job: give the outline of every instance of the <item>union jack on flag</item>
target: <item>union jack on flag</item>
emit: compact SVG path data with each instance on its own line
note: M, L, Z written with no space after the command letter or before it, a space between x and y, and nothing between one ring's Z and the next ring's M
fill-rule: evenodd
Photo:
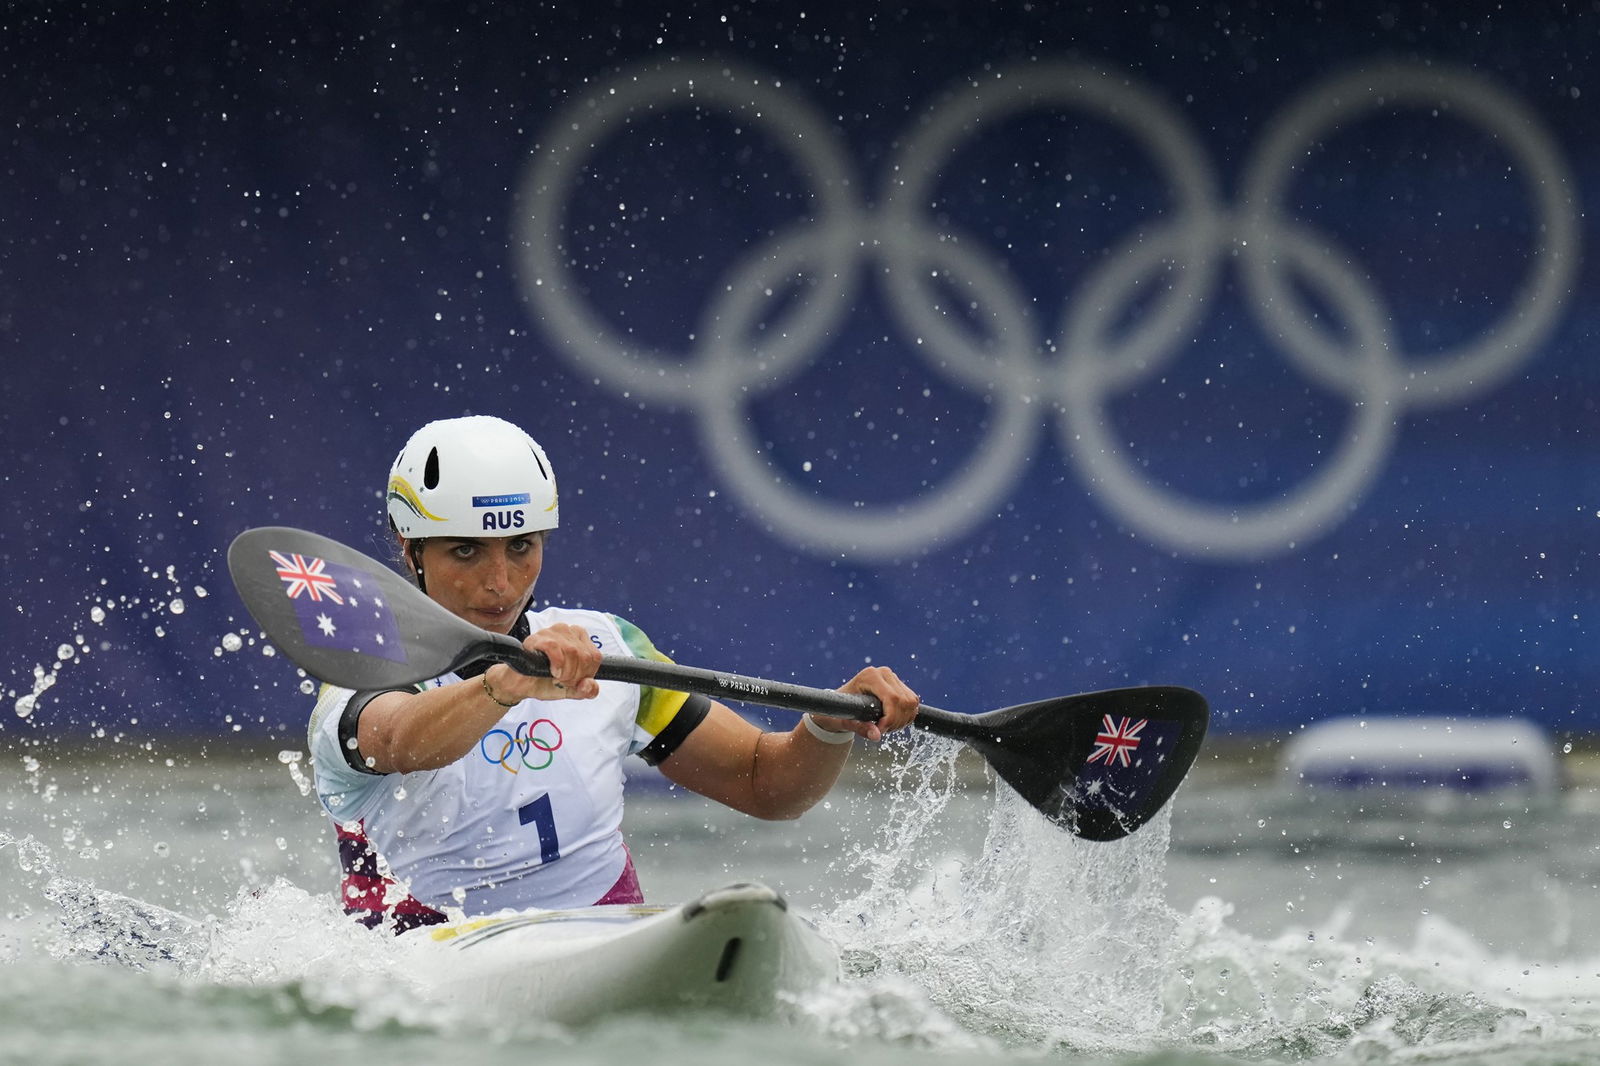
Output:
M268 554L284 587L305 644L404 663L408 661L406 649L394 614L384 600L380 578L361 569L319 557L268 550Z
M1088 764L1103 760L1109 766L1117 764L1131 766L1131 753L1139 747L1141 733L1147 724L1147 719L1134 720L1124 717L1115 720L1109 715L1104 715L1102 730L1096 737L1096 746L1087 759Z
M320 558L307 559L298 552L288 556L271 550L269 554L276 565L278 576L287 583L286 594L290 599L297 599L304 593L313 601L320 601L326 598L336 604L343 604L343 600L337 591L334 577L325 572L326 562Z

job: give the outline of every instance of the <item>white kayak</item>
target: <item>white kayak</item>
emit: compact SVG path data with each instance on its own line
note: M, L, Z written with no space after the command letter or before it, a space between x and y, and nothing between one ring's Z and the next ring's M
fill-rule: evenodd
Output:
M428 992L446 1003L518 1018L535 1017L573 1026L611 1015L711 1010L749 1016L770 1014L793 997L839 978L838 952L810 923L792 912L780 894L761 884L734 884L677 906L611 905L569 910L529 911L461 921L417 932L418 978Z

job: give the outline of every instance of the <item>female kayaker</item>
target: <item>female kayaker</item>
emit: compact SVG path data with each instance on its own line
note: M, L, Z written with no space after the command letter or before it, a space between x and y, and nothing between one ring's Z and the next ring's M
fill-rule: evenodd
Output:
M640 885L622 836L624 758L637 754L677 784L762 819L797 818L831 790L856 735L875 740L910 723L919 698L887 667L868 667L841 688L879 698L885 717L875 724L807 715L788 732L765 732L724 706L702 696L595 680L602 654L665 659L637 627L608 613L560 608L530 609L550 531L558 526L556 480L542 448L520 428L496 417L474 416L431 422L413 434L392 465L386 508L405 565L426 594L454 614L491 631L511 634L550 659L552 678L534 678L502 664L471 668L402 690L362 692L323 686L308 731L319 799L336 824L346 910L371 925L403 930L444 920L446 908L474 916L506 908L556 908L643 901Z

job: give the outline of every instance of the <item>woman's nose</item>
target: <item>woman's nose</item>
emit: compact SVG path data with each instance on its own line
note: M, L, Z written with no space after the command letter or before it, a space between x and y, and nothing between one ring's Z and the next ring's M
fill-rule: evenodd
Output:
M487 557L482 575L486 589L499 593L510 587L508 563L503 554L491 553Z

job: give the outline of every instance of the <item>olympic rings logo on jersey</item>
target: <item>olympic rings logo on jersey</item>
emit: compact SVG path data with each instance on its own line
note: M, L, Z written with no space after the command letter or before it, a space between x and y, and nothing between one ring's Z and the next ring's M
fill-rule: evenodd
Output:
M1075 63L1030 63L973 78L914 122L887 164L877 207L861 202L841 136L818 110L770 76L717 61L687 61L629 69L575 100L548 124L521 180L517 240L524 294L569 360L620 393L695 414L709 460L746 505L799 546L866 559L892 559L949 542L993 513L1016 484L1051 411L1064 449L1102 503L1144 536L1177 552L1238 560L1270 556L1333 527L1379 476L1407 409L1456 403L1484 392L1517 371L1554 326L1576 271L1579 241L1575 182L1554 142L1532 111L1468 69L1392 63L1355 69L1317 83L1279 112L1247 162L1237 198L1227 202L1201 144L1182 113L1129 76ZM1354 118L1399 106L1430 109L1483 129L1508 153L1532 206L1529 266L1500 317L1455 347L1419 354L1402 352L1389 307L1351 257L1286 209L1290 187L1316 143ZM586 305L562 240L566 206L597 145L643 114L685 106L722 112L773 137L813 192L813 216L752 249L713 287L690 352L643 347ZM960 470L912 501L873 507L818 500L771 465L742 405L798 375L823 345L871 263L911 349L991 404L990 433ZM1172 187L1174 208L1109 250L1050 326L1036 326L1026 295L998 257L927 216L941 165L985 122L1039 109L1078 110L1132 135ZM1130 454L1107 413L1110 400L1161 373L1184 352L1229 268L1240 270L1245 294L1271 342L1298 372L1349 401L1355 411L1341 440L1320 468L1276 498L1244 505L1204 500L1157 483ZM935 279L963 286L997 324L983 344L941 310ZM1141 308L1135 328L1117 329L1142 288L1163 277L1172 279ZM1342 320L1339 336L1319 324L1307 290Z
M520 768L513 763L520 762L522 768L537 771L547 768L553 763L555 751L561 748L563 741L562 730L548 718L539 718L530 723L518 723L514 733L498 728L490 730L480 741L480 751L486 760L513 774L517 774ZM530 761L530 755L535 750L543 754L542 760ZM498 743L498 753L494 750Z

